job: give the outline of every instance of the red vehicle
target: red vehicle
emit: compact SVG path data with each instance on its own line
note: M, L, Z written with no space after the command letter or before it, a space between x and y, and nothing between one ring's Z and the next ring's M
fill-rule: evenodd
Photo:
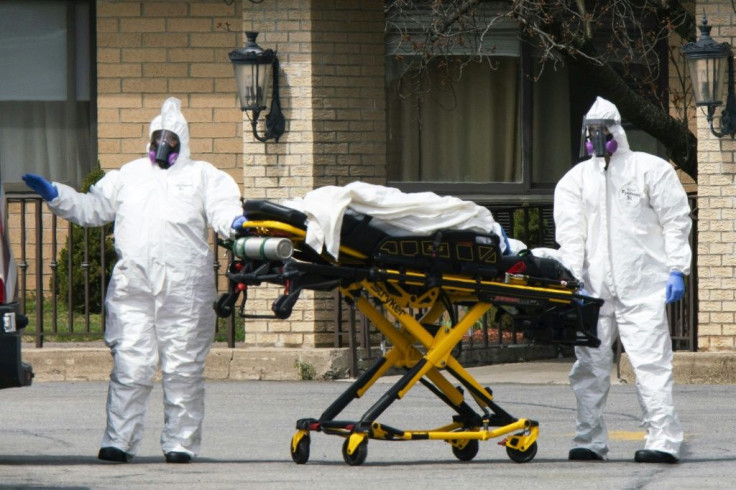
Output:
M7 237L7 216L5 195L0 180L0 389L25 386L31 385L33 376L32 366L22 361L21 352L21 331L28 323L27 317L21 313L20 305L17 296L17 269Z

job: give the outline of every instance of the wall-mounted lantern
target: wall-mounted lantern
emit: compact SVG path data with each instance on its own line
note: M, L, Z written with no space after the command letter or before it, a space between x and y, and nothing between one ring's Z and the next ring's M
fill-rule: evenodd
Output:
M278 83L278 75L279 63L275 52L271 49L263 50L256 42L257 32L246 32L247 43L245 47L231 51L229 56L232 63L242 111L246 113L251 121L253 136L263 143L273 138L277 143L279 138L285 131L285 119L281 111L279 98ZM270 111L265 120L266 124L266 135L262 137L257 134L257 126L260 113L267 108L270 100ZM273 87L272 96L270 96L270 85L273 80Z
M734 78L733 57L730 43L718 43L710 37L711 26L707 25L707 19L704 14L702 23L699 27L701 34L697 42L691 42L682 47L682 51L687 61L697 106L707 106L707 118L712 134L720 138L728 134L733 138L736 133L736 98L734 94ZM725 107L721 114L721 132L715 130L713 120L716 107L723 105L723 90L726 67L728 68L728 77L727 81L728 91Z

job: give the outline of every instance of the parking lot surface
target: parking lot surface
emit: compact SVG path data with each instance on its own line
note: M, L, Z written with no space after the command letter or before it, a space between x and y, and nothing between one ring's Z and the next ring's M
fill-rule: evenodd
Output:
M471 370L482 384L492 387L497 404L514 416L538 420L540 427L537 458L521 465L511 461L497 438L480 442L480 451L472 462L459 462L444 441L369 441L367 461L361 466L346 466L341 455L342 438L313 432L311 439L311 455L306 465L293 464L289 449L297 418L316 417L347 388L349 381L271 382L267 381L207 382L206 413L202 455L189 465L165 464L158 441L162 423L162 392L156 387L151 397L146 434L142 449L130 465L105 464L95 459L105 422L106 382L46 382L0 392L0 488L122 488L135 489L173 488L211 489L396 488L405 489L460 488L627 489L732 488L736 477L736 385L676 385L675 400L687 436L680 465L634 464L632 454L644 444L634 386L622 384L612 386L606 415L612 447L607 462L571 462L566 459L574 429L575 399L564 378L569 365L532 363L503 368ZM387 410L378 420L399 429L428 429L449 423L452 412L423 386L416 386ZM348 407L339 419L356 420L388 387L392 379L387 377Z

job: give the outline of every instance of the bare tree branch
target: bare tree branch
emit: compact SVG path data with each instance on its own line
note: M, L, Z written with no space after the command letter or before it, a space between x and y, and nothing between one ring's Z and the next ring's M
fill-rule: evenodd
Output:
M624 118L657 139L666 147L668 156L678 167L697 181L697 139L689 130L686 124L672 117L660 107L630 88L628 84L621 78L611 66L607 64L601 65L589 63L586 58L570 59L571 64L577 65L588 79L588 83L594 84L597 88L599 95L613 102L617 107Z
M600 94L615 103L625 118L663 143L674 163L693 178L697 178L697 140L687 127L687 90L678 87L683 92L672 97L658 86L657 81L669 74L659 74L660 66L666 66L662 45L676 32L683 40L695 40L696 18L683 6L683 0L512 0L506 2L486 2L479 0L392 0L385 3L387 25L394 29L401 25L400 18L425 19L423 42L413 40L415 52L419 54L419 74L434 58L452 55L453 49L474 36L481 39L490 29L490 24L503 17L517 21L523 38L534 46L539 56L538 73L542 71L547 63L568 63L578 67L599 90ZM506 5L505 11L498 11L491 21L476 13L491 5ZM494 53L482 51L483 43L478 43L478 59L490 58ZM674 112L679 117L671 117L670 112L672 101L681 104ZM407 40L413 39L408 30L403 31ZM415 12L423 12L424 16L412 17Z

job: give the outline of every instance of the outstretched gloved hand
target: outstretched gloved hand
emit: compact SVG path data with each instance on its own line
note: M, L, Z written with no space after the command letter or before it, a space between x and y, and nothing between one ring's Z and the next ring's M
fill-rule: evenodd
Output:
M29 187L36 192L46 201L50 201L57 197L59 193L55 186L44 178L38 175L27 173L22 176L22 178L28 187Z
M244 222L246 221L246 217L243 215L238 215L233 221L231 225L231 228L236 231L240 231Z
M671 271L666 284L666 303L669 304L678 301L683 298L685 290L684 279L683 273L678 271Z
M591 295L590 294L585 288L581 287L575 293L579 295L588 297ZM579 304L583 305L585 300L581 299L576 299L575 301Z

